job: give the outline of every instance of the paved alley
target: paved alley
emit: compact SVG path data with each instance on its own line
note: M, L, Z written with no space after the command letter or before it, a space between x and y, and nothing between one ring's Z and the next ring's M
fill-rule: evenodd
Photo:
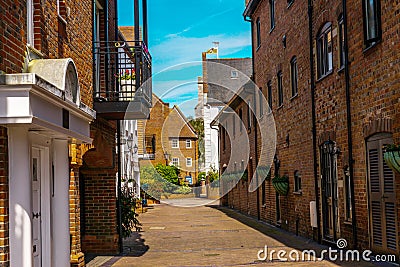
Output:
M231 210L215 206L204 206L188 208L176 207L165 204L161 204L150 208L148 212L140 215L140 220L143 225L142 232L136 233L130 238L124 242L124 256L120 257L98 257L91 261L87 266L138 266L142 267L151 266L246 266L250 265L261 266L280 266L284 265L309 266L339 266L333 263L326 261L281 262L277 259L277 255L273 256L274 261L258 261L257 253L267 245L269 252L273 250L284 250L288 253L292 250L315 249L319 251L326 248L306 239L300 238L276 228L260 223L255 220ZM354 266L354 263L340 263L341 266ZM370 264L357 263L357 266L374 266Z

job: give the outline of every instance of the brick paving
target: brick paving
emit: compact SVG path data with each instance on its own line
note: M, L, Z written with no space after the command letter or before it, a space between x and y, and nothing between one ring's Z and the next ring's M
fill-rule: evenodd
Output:
M296 266L375 266L366 262L350 263L343 262L336 264L325 260L318 262L311 261L291 262L280 262L275 254L273 261L257 261L257 252L267 245L269 250L283 250L288 251L293 250L313 249L320 251L327 248L307 239L302 238L269 225L261 223L254 219L227 208L216 206L203 206L187 208L162 204L155 205L139 217L143 225L142 232L135 233L128 239L124 241L124 252L122 256L106 258L98 257L93 259L88 266L138 266L142 267L165 266L285 266L291 265ZM197 200L189 200L190 204Z

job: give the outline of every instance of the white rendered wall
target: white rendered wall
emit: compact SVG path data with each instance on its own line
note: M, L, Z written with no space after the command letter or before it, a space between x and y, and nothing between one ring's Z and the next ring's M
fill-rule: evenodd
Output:
M210 123L214 120L217 115L219 111L219 107L210 106L205 104L204 111L204 128L205 160L205 168L206 172L210 171L212 166L215 170L219 170L219 157L218 136L218 131L213 127L212 129Z

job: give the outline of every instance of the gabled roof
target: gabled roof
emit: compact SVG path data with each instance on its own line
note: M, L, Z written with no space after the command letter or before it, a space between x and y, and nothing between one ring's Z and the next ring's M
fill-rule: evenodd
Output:
M198 136L195 130L188 120L186 116L185 116L177 105L174 105L173 110L176 110L178 114L179 114L182 119L186 124L191 131L195 136L197 138Z

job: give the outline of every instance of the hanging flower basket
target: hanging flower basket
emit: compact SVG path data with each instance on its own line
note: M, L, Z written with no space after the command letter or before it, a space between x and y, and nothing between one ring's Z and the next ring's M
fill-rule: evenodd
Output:
M386 150L384 154L384 158L387 165L394 171L398 173L400 173L400 145L387 145L386 148Z
M281 176L283 177L276 176L276 177L272 179L272 184L278 194L285 196L288 194L289 190L289 181L288 176Z

